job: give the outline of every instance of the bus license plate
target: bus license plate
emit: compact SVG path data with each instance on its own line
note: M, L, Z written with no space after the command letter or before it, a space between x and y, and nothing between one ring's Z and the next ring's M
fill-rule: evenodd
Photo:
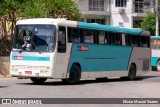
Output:
M25 71L25 74L27 74L31 75L32 73L32 71Z

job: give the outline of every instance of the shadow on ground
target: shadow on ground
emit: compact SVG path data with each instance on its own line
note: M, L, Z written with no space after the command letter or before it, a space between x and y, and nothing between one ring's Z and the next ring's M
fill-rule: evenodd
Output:
M81 80L79 83L75 84L71 84L74 85L78 85L91 84L98 83L96 84L101 83L108 83L119 82L123 82L138 81L142 81L146 79L155 78L160 76L141 76L139 77L138 77L134 80L129 80L126 78L119 78L109 79L95 80L97 79L89 80ZM48 82L47 80L45 83L41 84L35 84L31 82L32 83L18 83L16 84L27 85L36 85L51 86L59 86L72 85L70 84L65 83L60 80L58 81L53 81L55 80L51 81Z
M6 88L10 86L8 86L0 86L0 88Z

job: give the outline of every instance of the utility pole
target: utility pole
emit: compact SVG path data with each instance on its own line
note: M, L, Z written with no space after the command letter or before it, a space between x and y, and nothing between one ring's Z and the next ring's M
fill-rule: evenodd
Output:
M156 2L155 12L156 10L156 36L159 36L159 26L158 13L159 13L158 10L158 0L156 0L155 4Z

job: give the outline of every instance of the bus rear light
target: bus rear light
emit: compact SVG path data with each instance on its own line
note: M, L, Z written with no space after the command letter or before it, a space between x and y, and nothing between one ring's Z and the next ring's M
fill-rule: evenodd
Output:
M25 71L25 74L27 74L31 75L32 73L32 71Z

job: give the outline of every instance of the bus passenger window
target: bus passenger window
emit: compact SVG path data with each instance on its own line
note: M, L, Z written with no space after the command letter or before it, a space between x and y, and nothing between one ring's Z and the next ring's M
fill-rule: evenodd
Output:
M105 39L105 32L101 31L100 30L98 37L99 42L98 40L99 44L104 44L108 41L105 41L108 39Z
M138 44L139 40L138 42L138 37L133 35L132 36L132 46L134 46L138 47Z
M80 33L80 29L74 28L68 28L68 42L73 43L80 43L81 41Z
M66 34L65 27L59 27L58 38L58 52L61 53L65 53L66 51Z
M132 42L132 40L131 35L127 34L125 34L125 42L126 46L131 46Z
M158 39L158 49L160 49L160 39Z
M142 37L141 38L141 43L142 45L140 46L145 47L150 47L150 38L145 36L144 36Z
M84 38L84 43L94 43L94 34L92 30L84 30L83 33L83 38L84 36L83 40Z
M154 42L154 49L157 49L157 39L155 39Z

